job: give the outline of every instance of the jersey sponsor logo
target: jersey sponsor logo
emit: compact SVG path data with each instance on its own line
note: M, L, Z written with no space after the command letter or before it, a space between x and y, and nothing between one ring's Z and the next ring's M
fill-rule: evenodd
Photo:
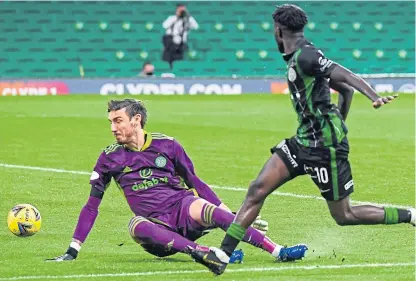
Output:
M294 82L296 79L297 75L296 74L296 70L295 72L294 68L290 67L288 71L288 79L290 82Z
M354 186L354 184L353 180L351 180L344 185L345 190L347 190Z
M286 140L283 140L283 141L279 143L276 147L276 148L280 149L286 154L289 161L293 167L294 168L298 167L298 163L296 162L292 156L290 151L287 145L286 144Z
M99 178L99 174L95 171L93 171L91 175L90 180L95 180Z
M152 188L162 183L168 184L168 179L165 175L165 177L161 178L154 177L144 181L140 183L136 183L132 186L132 190L135 191L142 190L146 190L150 188Z
M152 170L150 168L146 168L144 169L143 169L139 171L139 175L143 178L148 178L152 176Z
M168 183L168 179L165 175L165 177L152 177L153 173L152 169L150 168L144 168L146 169L141 169L139 172L140 177L145 180L140 183L135 183L132 187L132 191L145 190L154 187L162 183Z
M155 165L158 167L162 168L166 166L167 162L166 158L162 156L158 156L155 160Z
M319 64L322 66L324 66L328 61L328 59L324 57L321 56L318 60Z
M320 71L323 72L333 64L333 61L321 56L318 60L318 61L321 66Z

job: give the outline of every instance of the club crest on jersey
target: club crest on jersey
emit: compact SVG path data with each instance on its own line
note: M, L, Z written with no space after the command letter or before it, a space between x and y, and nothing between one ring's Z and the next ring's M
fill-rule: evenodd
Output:
M156 166L161 168L166 166L167 162L166 158L162 156L158 156L155 160L155 164Z
M288 71L288 79L290 82L294 82L296 79L297 75L296 74L296 70L295 72L294 68L290 67Z

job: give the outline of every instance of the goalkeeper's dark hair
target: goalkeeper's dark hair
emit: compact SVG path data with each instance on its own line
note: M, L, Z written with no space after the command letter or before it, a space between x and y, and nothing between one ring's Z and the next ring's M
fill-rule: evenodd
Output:
M272 15L274 22L289 29L290 31L295 32L302 31L304 27L308 22L307 13L299 7L295 5L291 4L285 4L280 6L276 6L276 10L274 11Z
M131 99L125 99L123 100L112 100L108 102L108 112L112 111L116 111L121 109L126 108L126 112L130 120L136 115L139 114L141 115L141 126L143 129L146 124L147 120L147 110L143 102L139 100Z

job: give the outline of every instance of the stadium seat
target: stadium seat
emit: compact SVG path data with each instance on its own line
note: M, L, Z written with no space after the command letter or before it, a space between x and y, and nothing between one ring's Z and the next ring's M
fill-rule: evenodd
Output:
M162 23L166 17L174 13L175 4L168 1L150 2L146 1L100 2L76 1L56 2L52 1L38 2L4 1L0 10L0 64L0 76L5 77L79 77L78 60L84 65L86 76L135 77L144 60L150 60L156 65L156 73L169 70L166 63L161 60L162 47L161 38L163 32ZM309 14L309 23L304 33L329 57L360 73L382 73L387 71L414 72L415 3L409 1L373 2L328 1L324 2L301 2L297 3ZM188 8L201 27L188 35L191 54L185 54L185 61L179 62L175 72L177 76L229 76L237 73L243 75L280 75L284 73L274 41L271 14L273 7L269 2L216 2L187 2ZM116 59L115 54L120 51L124 53L123 59ZM357 49L360 53L359 57L353 54Z

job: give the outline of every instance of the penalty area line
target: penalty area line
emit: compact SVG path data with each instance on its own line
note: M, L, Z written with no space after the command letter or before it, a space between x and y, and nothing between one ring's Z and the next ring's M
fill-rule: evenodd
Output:
M12 164L0 163L0 167L12 169L21 169L34 170L48 172L61 173L65 173L79 175L91 175L91 172L61 169L40 167L35 166L17 165ZM277 196L292 197L296 198L307 199L312 199L324 201L325 199L322 197L310 195L305 195L279 191L275 191L270 195ZM386 207L407 208L415 208L412 206L401 205L397 204L385 203L369 202L365 201L351 200L351 203L355 204L366 205L374 205ZM232 187L213 185L208 185L214 189L221 190L235 191L247 193L247 189L238 187Z
M92 274L57 275L44 275L24 276L20 276L0 278L0 281L27 280L34 280L39 279L43 280L50 279L73 279L96 278L103 278L110 277L114 278L119 277L145 276L164 275L178 275L202 273L209 273L209 270L179 270L175 271L160 271L146 272L114 273ZM322 270L331 269L329 270L341 269L358 268L403 267L415 266L415 263L372 263L370 264L355 264L333 265L322 265L300 266L282 266L259 268L253 268L227 269L225 273L226 275L230 273L253 272L273 272L293 270Z

